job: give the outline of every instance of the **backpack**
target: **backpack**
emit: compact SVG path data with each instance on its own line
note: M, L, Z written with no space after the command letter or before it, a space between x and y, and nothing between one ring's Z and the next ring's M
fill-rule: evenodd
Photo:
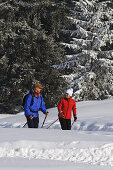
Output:
M32 95L32 98L30 106L33 104L33 93L30 92L24 96L23 99L22 105L23 109L26 101L27 96L30 94Z
M33 104L33 99L34 95L33 91L32 93L30 92L24 96L23 99L22 105L23 109L26 101L27 96L30 94L32 95L32 98L30 106L34 105ZM42 103L42 95L41 97L41 105Z

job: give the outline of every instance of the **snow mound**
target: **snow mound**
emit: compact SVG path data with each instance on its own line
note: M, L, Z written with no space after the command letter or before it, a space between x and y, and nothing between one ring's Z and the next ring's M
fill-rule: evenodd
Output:
M10 142L2 143L0 145L0 158L7 157L9 158L12 157L26 158L33 159L40 159L68 161L78 163L85 163L92 164L96 165L113 166L113 143L107 144L101 145L103 146L97 147L92 146L85 148L79 148L79 143L78 141L74 141L70 143L60 142L62 143L56 142L49 142L31 141L16 141L18 142L14 142L8 143Z

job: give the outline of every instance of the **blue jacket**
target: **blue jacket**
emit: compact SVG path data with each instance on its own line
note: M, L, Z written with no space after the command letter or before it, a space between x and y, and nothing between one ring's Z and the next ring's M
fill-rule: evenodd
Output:
M45 103L44 103L42 95L40 94L38 98L37 97L35 94L32 98L32 94L30 93L26 98L25 105L24 106L25 116L33 115L33 117L37 117L40 115L38 113L39 109L45 114L46 114L46 110ZM32 90L31 92L33 92ZM33 97L33 101L32 99ZM32 102L32 106L31 104Z

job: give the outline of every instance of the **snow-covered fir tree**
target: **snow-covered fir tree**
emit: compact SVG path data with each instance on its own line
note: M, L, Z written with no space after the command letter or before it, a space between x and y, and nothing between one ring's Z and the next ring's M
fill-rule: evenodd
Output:
M65 70L65 77L70 86L74 88L74 96L76 100L85 100L90 99L90 100L107 98L113 95L113 2L108 0L109 1L101 0L80 0L78 1L73 1L73 7L71 7L71 16L67 17L70 19L73 26L69 29L63 30L63 34L70 36L70 41L61 44L66 47L67 53L67 61L61 65L56 68Z

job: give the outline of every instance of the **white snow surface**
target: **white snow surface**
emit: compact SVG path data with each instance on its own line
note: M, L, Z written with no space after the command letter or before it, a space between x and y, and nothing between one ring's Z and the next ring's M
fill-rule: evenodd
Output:
M47 128L53 121L57 119L57 108L48 109L49 115L46 120L43 129L41 126L45 116L40 111L40 123L38 129L28 129L27 126L24 128L22 128L26 121L25 117L23 112L16 115L0 115L0 170L25 170L40 169L46 170L51 169L58 170L56 169L69 170L74 170L72 169L81 170L88 169L107 170L111 170L113 167L113 98L105 100L99 101L87 101L77 102L77 114L78 120L74 124L71 131L62 131L58 120L48 129ZM73 123L73 117L72 120Z

